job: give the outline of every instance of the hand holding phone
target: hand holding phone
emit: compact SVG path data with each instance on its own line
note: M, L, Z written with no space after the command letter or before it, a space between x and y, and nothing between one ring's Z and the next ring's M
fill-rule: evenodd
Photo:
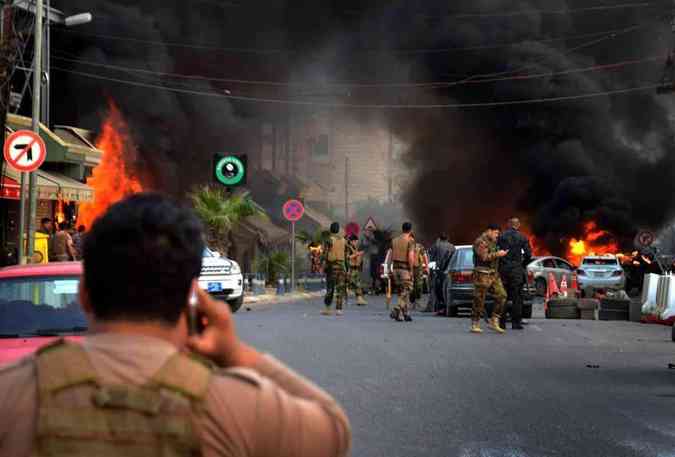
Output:
M188 304L188 315L194 310L195 333L191 335L187 343L188 347L197 353L212 360L217 364L223 367L241 366L254 368L260 356L257 350L242 342L236 334L235 326L229 306L224 302L213 299L209 294L198 287L194 287L195 305ZM200 323L207 324L200 329ZM190 302L194 302L191 297Z

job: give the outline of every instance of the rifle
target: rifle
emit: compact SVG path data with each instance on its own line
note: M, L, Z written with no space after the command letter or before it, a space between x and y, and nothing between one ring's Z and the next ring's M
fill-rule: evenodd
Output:
M387 310L389 310L390 309L392 296L392 286L391 277L392 276L388 275L386 276L387 280L386 300Z

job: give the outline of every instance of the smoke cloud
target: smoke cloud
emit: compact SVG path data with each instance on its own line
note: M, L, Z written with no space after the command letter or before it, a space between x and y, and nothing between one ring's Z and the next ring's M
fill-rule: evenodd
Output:
M199 2L117 2L98 0L69 0L67 11L91 10L100 20L85 31L101 35L126 35L145 40L220 44L227 47L294 49L288 54L249 55L121 42L64 33L57 35L62 49L85 49L78 58L159 71L313 83L302 90L235 88L246 96L304 97L319 90L340 102L368 104L466 104L574 96L653 84L659 80L665 58L590 71L577 70L666 55L671 31L664 18L671 11L668 3L646 7L563 13L569 10L610 4L571 0L431 0L423 2L389 1L296 4L276 0L257 7L210 0ZM560 238L581 235L584 221L592 219L627 245L639 227L658 229L675 216L675 157L672 153L671 100L652 91L555 102L455 109L399 110L372 110L366 114L391 130L408 147L403 162L411 171L401 198L419 229L426 237L447 230L457 242L470 242L486 224L519 214L552 252L560 253ZM151 170L158 187L177 193L205 176L211 151L250 147L256 120L268 115L283 115L285 107L245 103L170 93L105 83L106 90L119 104L135 130L143 157L137 167ZM63 109L65 115L94 124L92 114L105 105L100 82L63 74L61 81L69 90L92 95ZM321 86L327 81L396 82L461 80L474 75L470 82L437 88L373 87L338 89ZM490 73L495 80L503 76L545 74L537 78L482 81ZM457 16L457 13L506 13L495 17ZM222 92L227 86L203 82L202 88ZM338 110L342 116L364 116L361 110ZM92 67L69 66L90 73ZM483 46L472 50L447 49ZM391 49L418 51L390 53ZM194 81L188 87L200 89Z

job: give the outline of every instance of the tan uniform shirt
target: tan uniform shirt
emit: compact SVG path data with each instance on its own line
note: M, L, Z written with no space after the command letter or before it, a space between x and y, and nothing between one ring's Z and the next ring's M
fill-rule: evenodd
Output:
M350 425L344 412L331 396L269 355L264 355L255 370L249 370L256 382L251 382L236 376L214 376L205 399L207 414L194 416L197 433L202 441L202 456L300 457L329 456L341 457L348 455L351 443ZM99 334L86 337L82 343L101 379L107 383L145 383L177 350L168 342L150 337L116 334ZM35 440L37 411L37 384L33 358L29 357L15 364L0 369L0 456L29 457Z

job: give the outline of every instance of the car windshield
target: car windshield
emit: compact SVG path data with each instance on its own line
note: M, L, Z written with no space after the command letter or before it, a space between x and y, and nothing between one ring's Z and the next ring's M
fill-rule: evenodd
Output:
M78 302L78 290L79 278L75 276L53 276L49 277L29 277L5 279L0 280L0 336L47 335L80 332L86 330L87 322Z
M457 269L473 269L474 265L473 258L473 249L461 249L457 251L458 260L457 261Z
M617 264L617 260L612 258L610 259L590 258L586 258L582 261L584 265L607 266L616 266Z

